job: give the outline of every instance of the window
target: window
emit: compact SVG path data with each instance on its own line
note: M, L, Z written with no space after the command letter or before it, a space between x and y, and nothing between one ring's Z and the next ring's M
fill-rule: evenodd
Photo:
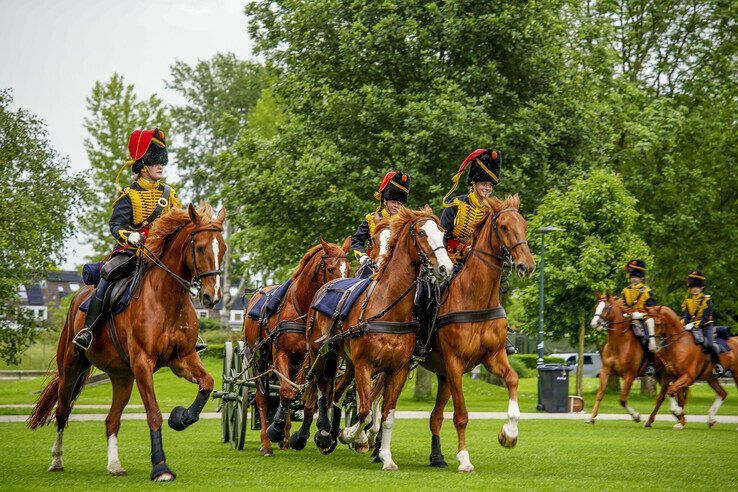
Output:
M24 308L32 314L35 320L39 321L43 321L47 320L48 316L47 309L45 306L24 306Z
M40 288L43 289L47 287L47 283L46 280L41 280L40 283Z
M79 290L80 286L78 283L70 283L69 285L70 291L75 292Z
M57 289L59 292L64 292L64 288L63 285L59 285L58 284Z
M572 365L576 364L576 356L571 356L566 360L566 364L568 365Z
M27 301L28 299L26 288L24 285L21 285L20 284L18 293L21 299Z
M208 316L208 310L204 309L197 309L196 311L198 319L199 318L207 318Z
M588 355L585 355L584 358L584 364L587 365L591 365L592 363L592 357Z
M230 322L235 323L239 323L243 321L243 312L239 310L231 310L230 313Z

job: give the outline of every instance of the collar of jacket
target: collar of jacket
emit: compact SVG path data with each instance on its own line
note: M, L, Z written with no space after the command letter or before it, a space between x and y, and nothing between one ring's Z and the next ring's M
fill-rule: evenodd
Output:
M160 180L155 181L157 182L152 183L144 178L140 176L136 182L139 186L145 190L150 190L158 188L160 183Z

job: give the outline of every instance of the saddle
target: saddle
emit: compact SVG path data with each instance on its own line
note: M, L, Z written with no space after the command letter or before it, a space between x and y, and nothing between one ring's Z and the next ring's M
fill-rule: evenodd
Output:
M311 307L315 310L331 318L335 321L345 319L348 315L355 302L366 289L372 281L371 277L366 279L357 278L347 278L334 280L326 284L324 288L319 292Z
M146 272L145 263L139 259L136 263L134 270L128 274L111 282L107 289L103 302L103 307L102 312L106 315L115 315L122 312L126 309L133 298L138 298L138 289L141 280ZM88 295L79 307L80 311L87 312L91 300L91 296L94 295L94 288ZM100 282L98 277L98 281L93 286Z
M718 348L718 353L724 353L732 350L727 341L733 336L728 326L715 326L715 332L714 343ZM701 329L693 329L691 331L695 344L701 347L702 351L705 353L709 353L709 349L705 344L704 336Z
M636 336L643 347L646 348L648 345L648 334L644 323L640 320L632 319L630 325L633 332Z
M248 316L253 319L262 321L268 319L271 315L275 313L281 304L292 282L292 278L276 288L268 292L262 290L258 291L264 294L254 305L248 312Z

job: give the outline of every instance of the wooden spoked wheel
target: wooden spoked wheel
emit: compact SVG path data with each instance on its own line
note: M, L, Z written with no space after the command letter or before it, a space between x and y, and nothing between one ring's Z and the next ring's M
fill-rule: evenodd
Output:
M229 425L230 431L230 441L233 448L240 451L244 448L249 402L249 388L244 384L237 382L233 384L231 392L236 394L235 400L231 402ZM232 379L243 371L243 364L244 342L239 340L233 351L231 369ZM238 379L245 380L244 375Z

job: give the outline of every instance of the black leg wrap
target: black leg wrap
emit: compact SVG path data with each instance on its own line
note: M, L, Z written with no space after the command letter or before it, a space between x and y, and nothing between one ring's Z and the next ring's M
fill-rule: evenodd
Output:
M316 423L318 430L323 430L327 431L331 428L328 418L325 397L319 397L317 403L318 415L318 419Z
M282 399L279 404L272 423L267 429L266 433L271 442L280 442L284 440L285 436L285 428L286 424L285 409L288 409L290 404L287 400Z
M342 408L338 405L334 404L333 406L332 419L331 434L334 439L338 437L340 430L342 412Z
M430 456L430 466L435 467L446 467L448 466L443 455L441 451L440 436L434 435L432 437L432 448Z
M379 451L381 446L382 434L382 430L381 426L379 432L377 435L375 439L375 446L373 451L372 452L373 463L381 463L382 461L380 457L379 456Z
M154 431L150 431L151 445L151 459L152 465L155 465L166 460L164 451L163 450L162 438L161 429Z
M304 449L306 445L307 441L310 436L310 427L311 423L306 417L302 425L297 433L293 433L290 437L290 448L298 451Z
M199 392L193 404L187 409L181 406L178 406L173 409L168 420L169 426L174 430L179 431L183 430L199 420L199 415L207 401L207 395L202 392Z

